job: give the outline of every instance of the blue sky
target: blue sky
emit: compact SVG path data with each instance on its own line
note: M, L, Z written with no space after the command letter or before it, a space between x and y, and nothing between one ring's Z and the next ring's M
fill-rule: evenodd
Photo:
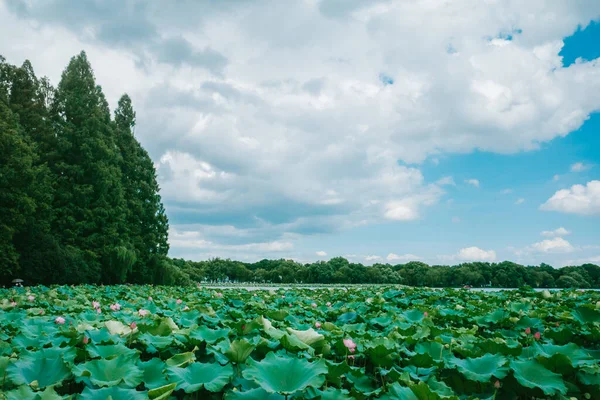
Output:
M557 266L600 261L600 22L600 2L584 0L510 2L465 0L448 3L437 2L308 0L288 2L250 1L191 2L81 1L52 0L35 4L18 0L0 3L0 53L15 64L29 57L39 75L48 75L55 84L71 56L85 49L112 107L123 92L130 93L139 118L135 133L154 159L170 223L171 255L197 260L219 256L250 261L266 258L291 258L305 262L341 255L362 263L421 261L435 264L511 260L527 264L547 263Z

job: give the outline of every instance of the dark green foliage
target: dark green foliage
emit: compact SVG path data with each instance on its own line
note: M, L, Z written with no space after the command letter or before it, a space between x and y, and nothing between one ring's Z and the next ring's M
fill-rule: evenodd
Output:
M600 266L588 264L557 269L545 264L539 266L525 266L506 261L499 263L474 262L451 266L430 265L417 261L397 265L383 264L376 264L369 266L351 262L341 257L337 257L327 261L321 261L309 264L303 264L290 260L264 260L254 263L246 263L230 260L218 259L196 262L175 258L172 263L182 272L195 281L224 282L289 283L324 284L340 283L345 284L367 283L374 284L403 284L413 286L444 287L460 287L467 285L474 287L493 287L516 288L526 285L537 288L552 288L556 287L575 288L600 288Z
M168 251L167 237L168 233L168 221L161 202L154 166L150 157L135 138L133 132L136 117L129 96L124 94L119 101L118 106L115 112L114 123L118 146L122 156L120 162L122 174L122 184L124 192L126 207L126 213L125 236L131 238L133 247L138 260L133 264L129 275L131 281L139 283L150 282L149 271L147 267L150 258L157 256L166 256Z
M15 276L33 283L95 283L152 282L156 279L175 280L174 266L166 260L168 223L159 194L154 166L149 156L133 136L135 113L127 94L121 99L113 121L101 87L97 85L87 55L83 52L73 58L63 73L58 87L54 89L46 78L38 80L28 60L20 68L8 64L0 56L0 213L0 280L9 282Z

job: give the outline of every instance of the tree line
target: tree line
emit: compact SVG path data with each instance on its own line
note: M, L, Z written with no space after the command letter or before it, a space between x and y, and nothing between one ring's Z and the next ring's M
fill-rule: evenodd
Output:
M547 264L536 266L526 266L507 261L496 263L479 262L465 263L453 266L441 265L431 265L416 261L395 265L378 263L371 266L351 262L342 257L336 257L329 260L303 264L290 260L264 260L254 263L247 263L225 259L215 259L197 262L180 259L171 260L181 275L190 280L198 282L236 282L329 284L333 283L352 284L368 283L383 284L403 284L413 286L444 287L462 287L466 285L474 287L496 287L515 288L526 286L541 288L600 288L600 266L592 264L555 268Z
M136 117L130 97L124 94L112 116L101 87L96 82L93 71L84 51L70 60L56 88L45 78L37 78L30 62L26 61L20 66L11 65L0 55L0 281L8 283L15 277L34 283L168 283L173 268L167 257L168 247L168 220L160 198L154 165L148 154L134 136Z

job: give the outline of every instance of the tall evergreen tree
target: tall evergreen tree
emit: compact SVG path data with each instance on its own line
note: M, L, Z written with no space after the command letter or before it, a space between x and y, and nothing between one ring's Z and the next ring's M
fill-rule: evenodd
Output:
M162 204L154 166L148 154L136 139L134 135L136 116L130 97L125 94L119 100L114 119L118 145L122 156L121 163L122 178L127 208L127 230L126 234L135 249L137 261L133 266L130 276L130 281L137 282L151 282L157 274L156 268L161 268L162 263L154 259L166 256L168 251L168 221Z
M81 250L87 264L86 270L73 271L72 279L81 282L109 281L117 249L125 243L121 235L125 221L125 204L121 182L120 155L116 144L108 106L100 87L96 85L94 75L86 55L83 51L71 60L64 72L55 94L52 109L57 139L57 161L52 167L56 176L56 192L53 205L56 215L53 226L53 231L63 245L70 246Z
M34 214L36 207L35 196L31 194L35 189L36 172L34 165L35 153L24 136L18 122L18 118L12 112L4 100L0 99L0 234L0 276L18 276L19 270L19 255L14 244L14 236L25 227L28 217Z
M54 214L52 208L52 202L54 190L54 180L47 165L48 161L52 162L55 157L55 145L56 141L52 128L47 105L47 98L53 89L47 85L46 80L38 80L29 61L25 61L20 68L14 68L11 78L9 105L14 114L19 116L19 123L26 138L31 144L37 155L34 160L36 172L35 197L36 208L34 213L29 216L22 230L15 235L14 243L20 255L21 277L31 282L47 282L67 275L64 269L68 262L64 259L58 242L50 230Z

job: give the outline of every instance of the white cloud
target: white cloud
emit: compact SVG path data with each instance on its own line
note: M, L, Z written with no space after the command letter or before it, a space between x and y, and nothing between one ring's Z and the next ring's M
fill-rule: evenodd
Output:
M553 181L558 181L560 179L560 175L559 174L555 174L553 177Z
M467 183L475 187L479 187L480 185L480 184L479 180L475 179L469 179L464 182Z
M392 261L405 262L421 260L423 258L416 255L411 254L407 254L399 255L394 253L390 253L386 256L387 261Z
M500 192L503 194L509 194L513 192L513 190L509 188L505 189L504 189Z
M567 260L563 262L564 267L565 266L580 265L588 263L599 265L600 265L600 255L596 256L593 256Z
M170 219L208 225L241 227L250 225L257 233L278 231L281 238L265 242L288 242L282 236L292 228L303 233L377 223L385 219L408 221L420 218L443 197L442 182L433 185L421 174L420 163L430 158L434 164L446 155L474 151L509 153L538 149L540 145L578 129L590 114L600 108L600 62L582 62L563 68L560 54L564 38L600 14L600 2L583 3L568 1L490 2L484 7L473 7L471 1L438 2L426 1L345 2L315 1L281 3L242 2L228 7L219 2L178 2L168 9L153 1L138 7L85 7L52 0L15 7L12 2L0 2L0 38L4 38L2 52L9 62L19 64L29 57L40 76L48 75L56 85L69 57L85 49L112 107L124 90L131 94L137 114L136 134L157 163L162 195ZM253 235L246 235L245 244L253 244ZM502 39L512 32L513 40Z
M447 176L438 180L436 183L441 186L448 185L455 186L456 184L452 176Z
M585 171L591 168L591 165L585 164L581 162L578 162L571 165L570 170L572 172L580 172Z
M369 256L365 256L365 260L368 262L378 261L382 260L382 258L381 256L373 255L367 255Z
M294 249L294 244L288 241L253 242L233 245L234 244L223 244L205 239L202 233L198 231L181 231L172 226L169 228L169 241L171 246L180 250L187 249L191 249L199 252L208 253L212 255L219 254L223 257L230 257L231 253L237 254L240 253L253 253L257 254L268 253L288 252Z
M528 248L534 251L546 253L565 253L574 251L575 249L568 241L560 237L556 237L552 239L547 239L540 242L535 243Z
M515 203L517 205L523 204L525 201L525 199L524 198L520 198L516 200Z
M600 181L593 180L584 185L577 184L568 189L563 189L556 192L553 196L540 206L540 209L546 211L556 211L584 215L600 215Z
M542 231L541 234L542 236L551 237L558 237L565 236L571 234L571 232L563 227L560 227L554 230L550 230Z
M316 255L320 257L324 257L328 255L327 254L325 251L318 251L317 250Z
M493 250L484 250L480 248L472 246L472 247L464 248L460 249L458 253L455 257L456 259L466 261L483 261L492 262L496 260L496 252Z

